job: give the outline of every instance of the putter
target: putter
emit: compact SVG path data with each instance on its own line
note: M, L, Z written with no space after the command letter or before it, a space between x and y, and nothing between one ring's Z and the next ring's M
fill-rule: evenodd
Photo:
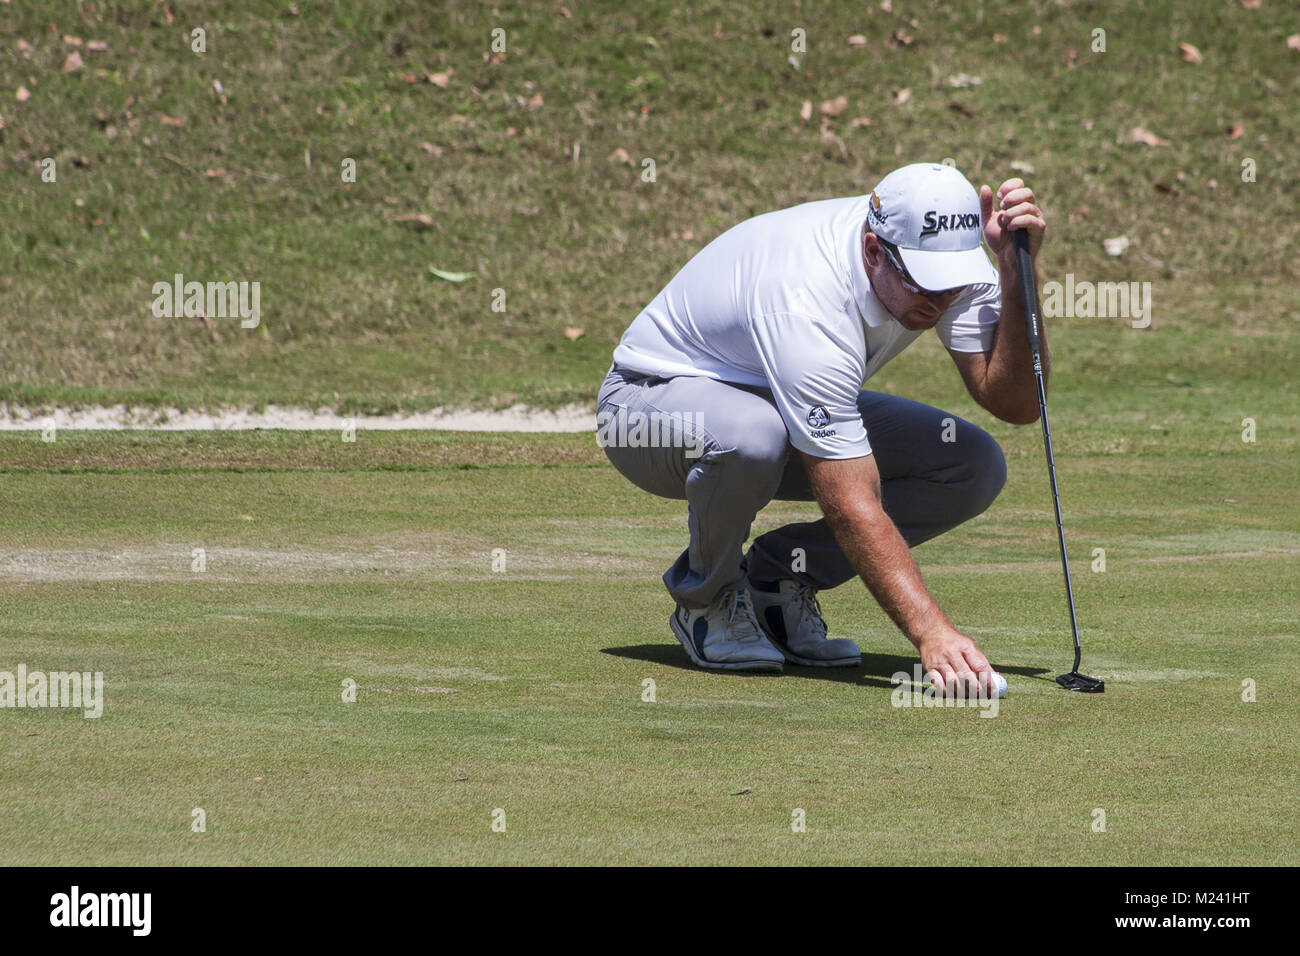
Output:
M1027 334L1037 386L1043 435L1054 505L1056 524L1066 587L1074 650L1074 664L1070 673L1059 675L1056 679L1065 689L1085 693L1103 693L1105 681L1079 673L1081 658L1081 647L1067 556L1047 411L1045 388L1041 359L1038 305L1033 265L1029 250L1028 235L1023 229L1013 231L1013 239L1025 312Z

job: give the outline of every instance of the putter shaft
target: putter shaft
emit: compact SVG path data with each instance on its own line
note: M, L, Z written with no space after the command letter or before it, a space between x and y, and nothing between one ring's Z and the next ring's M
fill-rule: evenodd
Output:
M1030 255L1027 232L1022 229L1012 232L1017 262L1027 335L1036 382L1044 442L1049 471L1058 540L1066 589L1074 652L1074 661L1071 673L1057 677L1058 682L1068 689L1092 693L1103 692L1104 682L1078 673L1081 660L1081 646L1067 553L1046 401L1045 383L1042 368L1038 305L1032 259Z

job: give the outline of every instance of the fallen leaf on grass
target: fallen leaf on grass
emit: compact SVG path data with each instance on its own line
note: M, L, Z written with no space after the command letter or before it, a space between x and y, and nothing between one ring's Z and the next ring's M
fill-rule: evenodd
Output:
M428 81L439 88L444 90L449 85L450 79L454 73L454 69L448 69L447 71L435 74L426 74Z
M1300 50L1300 33L1289 35L1286 41L1286 44L1289 49L1296 50Z
M1160 137L1142 127L1135 127L1129 131L1129 140L1136 143L1142 143L1151 147L1166 146L1170 146L1171 142Z
M1239 0L1240 6L1245 9L1258 9L1261 5L1262 0Z
M847 37L847 41L848 45L853 46L863 46L867 44L867 39L865 35L858 34Z
M829 117L823 116L821 120L820 140L825 143L831 143L838 147L842 158L847 159L848 155L847 148L842 139L834 133L832 121Z
M565 337L574 342L585 334L585 330L577 327L566 327L564 331Z
M900 89L895 87L890 91L894 98L894 102L896 106L902 106L910 100L911 96L911 92L909 88L904 88Z
M1015 160L1009 164L1011 169L1029 174L1032 174L1036 172L1035 167L1030 163L1023 161Z
M848 101L847 97L841 95L836 97L832 100L825 101L821 103L819 109L823 115L832 117L840 115L848 106Z
M801 120L805 123L809 121L812 115L812 104L810 100L805 100L802 105L799 113Z
M948 77L947 82L950 87L957 88L963 88L980 85L982 81L980 77L963 73L959 73L952 76Z
M1114 257L1121 256L1131 243L1127 236L1122 235L1117 237L1103 239L1103 246L1107 254Z
M172 117L166 114L160 114L160 122L164 125L174 127L182 127L186 124L183 119Z
M852 120L850 126L854 129L872 125L872 120L867 117L857 117Z
M623 148L619 147L611 154L610 159L613 162L619 163L627 165L631 165L632 161L627 151Z
M206 170L204 174L207 179L217 179L227 177L227 170L224 168L219 168Z
M1225 133L1230 139L1234 140L1241 137L1244 133L1244 125L1240 123L1234 123L1225 128Z
M475 277L474 273L453 272L443 270L430 266L429 271L435 276L451 282L458 283L464 282Z
M1200 52L1195 46L1185 42L1178 45L1178 50L1181 57L1185 62L1196 64L1200 64L1203 58Z
M400 223L407 224L416 231L423 231L427 229L433 228L435 223L433 217L428 214L409 214L401 216L395 217L393 221Z
M25 102L31 98L32 94L27 88L20 86L15 93L15 97L18 102Z
M441 156L444 152L443 148L428 142L423 142L419 144L419 148L435 157Z
M87 45L87 49L92 52L106 52L108 49L108 43L104 41L90 41Z
M83 60L79 53L74 50L66 57L60 72L67 73L75 72L83 67Z

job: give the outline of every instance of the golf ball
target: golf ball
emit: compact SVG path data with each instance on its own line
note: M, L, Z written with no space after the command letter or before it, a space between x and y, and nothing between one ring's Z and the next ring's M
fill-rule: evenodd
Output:
M1007 682L1003 676L995 672L993 676L994 680L994 691L993 696L997 698L1001 698L1005 697L1007 690Z

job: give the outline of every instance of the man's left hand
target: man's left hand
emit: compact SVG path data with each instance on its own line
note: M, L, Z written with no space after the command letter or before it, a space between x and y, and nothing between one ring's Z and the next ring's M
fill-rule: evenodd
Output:
M1027 229L1031 256L1036 257L1044 237L1046 225L1042 212L1037 205L1032 191L1020 178L1012 178L1002 184L995 195L989 185L982 185L979 194L984 237L985 241L1000 263L1009 265L1014 263L1014 245L1011 232L1017 229Z

